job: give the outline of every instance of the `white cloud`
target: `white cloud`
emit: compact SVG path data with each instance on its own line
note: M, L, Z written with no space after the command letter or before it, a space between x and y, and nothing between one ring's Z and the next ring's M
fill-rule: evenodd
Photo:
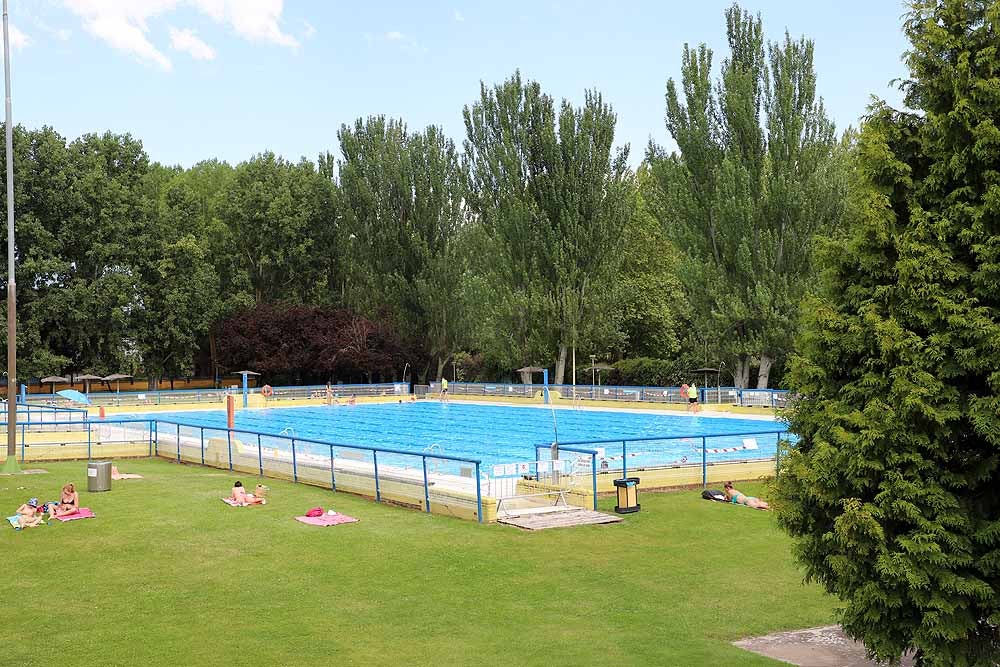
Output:
M187 53L196 60L213 60L215 57L215 51L197 36L193 30L189 29L179 30L171 26L169 32L171 43L171 48Z
M365 33L365 39L371 44L377 41L393 43L401 50L413 54L422 54L427 52L427 49L419 44L415 39L399 31L389 31L382 34L377 40L370 35L370 33Z
M55 30L54 35L61 41L68 41L72 35L72 31L66 28L63 28Z
M62 0L68 9L82 19L85 30L117 49L133 55L145 62L153 63L168 71L172 69L171 61L148 39L151 20L176 10L182 6L191 6L214 21L228 26L240 37L249 41L271 43L290 48L298 48L299 44L295 38L281 30L280 21L283 10L283 0ZM170 32L171 48L184 51L199 59L211 59L215 54L214 50L194 35L192 30Z
M146 38L149 30L147 20L175 7L177 0L126 0L120 3L113 0L65 0L66 6L83 20L85 30L107 43L114 48L134 55L142 61L154 63L169 72L172 68L171 61Z
M310 39L317 33L316 28L312 24L307 21L303 21L303 37L306 41Z
M32 42L32 38L20 30L13 24L8 24L9 36L11 48L15 50L20 50L26 47Z
M228 23L238 35L250 41L264 41L291 48L296 48L300 45L295 38L281 31L279 23L283 10L283 0L190 0L198 9L218 22Z
M455 9L454 14L454 20L457 22L464 22L465 19L461 12Z

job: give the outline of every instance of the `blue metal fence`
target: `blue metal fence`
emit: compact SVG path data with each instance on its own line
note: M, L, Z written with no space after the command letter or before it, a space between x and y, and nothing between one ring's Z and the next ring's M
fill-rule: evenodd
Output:
M451 491L467 489L475 492L475 514L479 522L483 522L481 471L481 460L446 455L438 452L419 452L302 438L243 429L231 429L199 425L176 420L132 419L78 420L46 422L44 427L58 427L62 440L28 442L24 434L41 432L42 423L21 426L20 461L65 458L93 458L111 446L129 445L143 448L140 455L162 455L182 462L244 470L251 466L261 476L290 477L293 482L308 482L338 490L338 475L364 478L370 475L374 483L374 497L377 502L383 502L385 483L394 484L396 488L415 486L425 511L430 513L435 484ZM213 448L206 447L215 438L226 440L225 458L219 458ZM60 452L73 452L64 456L51 456L52 447L64 448ZM65 436L85 431L87 438ZM50 451L32 456L31 448ZM350 485L340 483L340 490L350 491ZM205 455L210 452L214 455L211 461Z
M543 452L562 451L594 453L594 470L609 471L616 468L620 469L622 479L643 470L670 468L701 467L702 487L707 486L708 470L712 465L774 460L776 474L779 466L780 443L788 434L788 429L784 427L776 429L743 431L715 434L697 434L663 437L652 437L606 440L586 440L535 445L536 461L544 460ZM692 456L677 454L689 450Z
M683 394L680 387L630 386L564 385L548 385L549 391L557 391L563 399L682 404L689 402L687 395ZM781 408L787 405L789 394L788 390L769 389L739 389L735 387L716 387L698 388L699 401L704 404L736 405L744 407L758 407ZM449 382L449 394L470 396L530 398L540 394L546 387L540 384ZM436 393L440 392L440 383L434 382L429 385L429 392Z
M238 385L234 384L228 387L216 389L154 390L149 391L93 392L88 395L92 405L109 407L128 406L171 405L186 403L220 403L229 395L241 395L243 389ZM339 398L385 396L401 396L409 394L409 385L405 383L377 383L373 384L331 385L331 393ZM273 398L285 400L303 400L325 398L328 385L273 387ZM35 394L27 396L28 405L55 408L71 405L71 401L57 394ZM248 394L259 394L262 388L248 388Z

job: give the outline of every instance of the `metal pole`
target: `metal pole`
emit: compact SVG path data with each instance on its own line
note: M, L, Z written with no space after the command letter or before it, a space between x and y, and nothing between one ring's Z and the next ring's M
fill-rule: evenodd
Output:
M330 463L331 485L331 490L336 492L335 473L335 468L334 464L335 460L334 456L333 447L331 444L329 448Z
M376 497L376 502L381 502L381 497L379 479L378 473L377 450L372 450L373 458L374 470L374 474Z
M259 432L257 436L258 442L258 448L259 470L260 476L263 476L264 472L262 454L261 434Z
M201 465L205 466L205 450L204 431L204 427L200 427L200 436L201 458Z
M295 438L291 438L292 465L293 463L293 481L297 483L297 464L295 442Z
M177 462L179 463L181 462L180 445L180 425L178 424L176 428L177 456Z
M703 484L703 488L707 488L707 452L706 437L702 435L702 441L703 445L702 450Z
M8 444L5 468L8 472L17 471L16 456L16 394L17 386L16 363L16 309L14 187L12 106L11 101L11 74L9 48L8 0L3 0L3 27L5 86L6 191L7 201L7 263L8 273L7 296L7 405L8 412L7 425Z
M622 440L622 472L623 474L622 479L627 479L627 474L626 441Z
M233 470L232 453L232 431L227 429L227 444L229 467L230 472Z
M598 508L597 493L598 486L597 483L597 469L596 454L591 454L592 467L593 501L593 508L596 512Z
M422 456L423 475L425 503L425 512L430 513L429 491L428 476L426 456Z
M477 514L479 523L483 523L482 500L481 480L480 469L480 463L476 461L475 466L476 483L477 501Z

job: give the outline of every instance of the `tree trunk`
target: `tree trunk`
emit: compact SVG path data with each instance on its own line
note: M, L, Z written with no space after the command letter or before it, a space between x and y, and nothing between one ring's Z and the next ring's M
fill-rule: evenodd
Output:
M750 361L749 357L745 355L741 355L737 360L734 375L734 384L739 389L746 389L749 383Z
M147 378L147 389L150 391L159 391L159 376L151 376Z
M532 373L525 371L520 372L522 384L532 384Z
M564 380L565 370L568 352L568 348L565 344L559 345L559 352L555 372L555 379L554 384L558 385L562 385Z
M435 379L439 380L443 378L444 376L445 367L452 355L446 355L448 356L438 358L437 370L437 374Z
M215 388L219 388L218 381L218 366L217 343L216 337L214 331L209 331L209 341L211 365L211 369L213 380L213 385Z
M767 389L768 387L770 370L773 364L774 359L765 353L760 354L760 360L757 389Z

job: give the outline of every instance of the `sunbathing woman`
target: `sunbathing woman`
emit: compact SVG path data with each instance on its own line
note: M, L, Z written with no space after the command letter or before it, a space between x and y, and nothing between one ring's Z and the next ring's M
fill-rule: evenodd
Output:
M79 511L79 497L76 491L73 483L68 483L62 487L61 497L59 503L50 503L49 508L50 518L54 518L73 514Z
M727 482L724 486L724 491L727 499L734 504L740 504L749 507L762 510L769 510L770 508L768 503L757 498L742 493L735 489L732 482Z
M231 493L230 499L241 505L266 504L266 500L263 498L254 496L253 494L248 494L243 486L241 481L236 481Z

